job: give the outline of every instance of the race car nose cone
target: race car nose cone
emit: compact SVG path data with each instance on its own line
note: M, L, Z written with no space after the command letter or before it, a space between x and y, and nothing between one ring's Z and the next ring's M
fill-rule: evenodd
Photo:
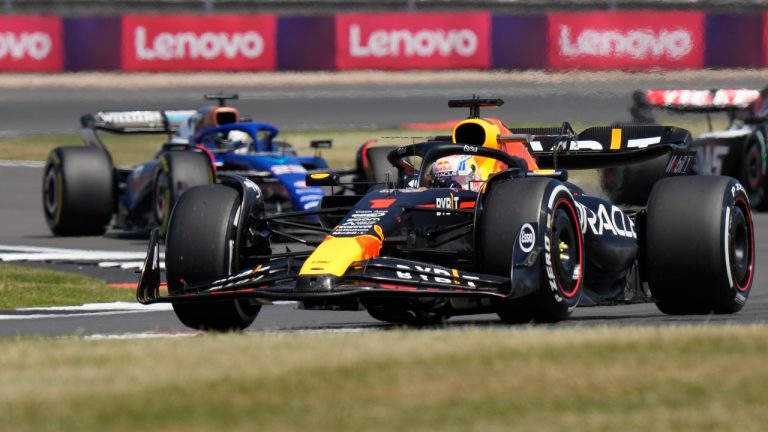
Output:
M299 276L296 283L296 290L302 292L328 292L332 291L334 286L340 278L331 274L322 274L320 275L307 275Z

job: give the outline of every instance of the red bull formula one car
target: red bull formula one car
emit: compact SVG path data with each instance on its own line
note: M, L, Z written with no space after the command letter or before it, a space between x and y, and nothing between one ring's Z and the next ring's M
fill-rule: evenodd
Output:
M689 175L694 162L688 130L665 126L593 127L576 134L567 123L553 128L509 128L497 119L480 117L480 107L501 105L498 99L451 100L450 106L470 108L470 117L455 125L452 136L396 148L386 156L398 175L362 195L327 195L313 214L319 214L325 239L303 251L273 251L269 238L280 235L280 227L301 225L290 218L305 216L306 212L266 216L260 188L243 177L227 176L222 184L193 188L182 196L171 217L164 253L168 294L162 296L158 235L152 235L137 294L140 303L171 302L180 321L191 328L218 330L243 329L252 323L263 305L279 300L294 300L306 309L365 310L380 321L409 324L439 323L449 316L494 312L505 322L548 322L566 319L577 305L653 301L667 314L732 313L741 309L749 296L754 272L754 234L748 196L739 182L731 177ZM569 181L568 169L597 168L660 159L666 161L663 176L654 184L642 206L609 201ZM340 177L331 172L308 174L307 183L335 187Z
M694 168L695 173L706 175L726 175L736 178L744 185L753 208L760 210L768 210L768 148L766 142L768 131L768 89L725 89L703 90L679 89L651 89L636 91L634 95L635 104L631 109L634 121L640 123L654 123L653 109L660 109L675 113L697 113L706 115L710 130L697 137L692 143L691 148L697 152L697 162ZM729 124L722 130L713 130L710 116L715 113L725 114Z

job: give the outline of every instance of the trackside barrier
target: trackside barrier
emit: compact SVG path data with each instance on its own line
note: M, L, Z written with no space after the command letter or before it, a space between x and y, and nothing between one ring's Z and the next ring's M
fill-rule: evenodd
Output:
M63 70L62 20L58 17L34 16L0 16L0 70L5 71L30 72L59 72Z
M555 69L645 69L655 67L670 69L700 68L704 66L704 12L588 12L584 13L561 13L548 15L549 67Z
M341 14L336 16L336 66L338 70L361 69L382 69L391 70L414 69L464 69L468 68L485 69L490 68L490 14L486 13L387 13L385 14Z
M763 33L765 14L753 13L740 13L738 14L709 14L706 18L706 27L707 31L705 44L706 48L706 56L705 63L706 67L721 68L727 67L738 68L745 68L764 67L766 58L764 49Z
M101 70L144 71L250 71L301 70L528 69L551 70L662 69L768 67L768 12L732 13L707 13L699 11L646 11L616 12L594 11L586 12L511 15L482 12L436 13L362 13L325 16L227 15L131 15L105 17L0 16L0 71L44 72Z

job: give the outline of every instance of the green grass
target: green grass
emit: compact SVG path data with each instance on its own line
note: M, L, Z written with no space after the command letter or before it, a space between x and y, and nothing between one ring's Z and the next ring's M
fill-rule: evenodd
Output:
M128 289L108 288L103 280L67 273L16 266L5 264L0 264L0 310L7 310L25 307L35 307L77 305L94 302L135 301L135 291Z
M366 141L374 139L384 144L395 145L408 144L422 140L427 136L433 136L441 132L433 132L390 130L355 131L351 130L332 130L328 131L305 131L281 133L278 137L293 144L301 155L312 155L315 151L309 148L310 141L316 139L333 139L333 148L322 153L332 167L353 167L356 150ZM58 146L69 145L83 145L80 136L40 136L8 137L0 138L0 159L19 160L45 160L50 150ZM117 166L129 166L151 159L165 139L163 135L116 135L102 134L103 140L111 153Z
M93 431L110 430L205 431L209 430L330 431L388 430L443 431L619 431L761 431L768 422L768 367L768 326L749 326L634 328L509 328L413 331L402 330L349 334L263 333L252 335L207 335L190 338L151 340L85 341L78 339L0 339L0 404L3 414L0 429L19 431Z
M451 131L419 131L387 129L385 130L334 130L312 131L288 131L280 134L278 138L292 143L302 155L311 155L314 151L308 147L312 139L333 139L333 148L322 153L333 168L353 167L356 150L367 140L376 140L383 145L402 145L422 141L429 136L449 134ZM31 136L6 138L0 138L0 159L23 160L45 160L51 149L63 145L83 145L80 136ZM117 166L129 166L151 159L165 138L161 135L112 135L104 133L102 136ZM695 136L707 130L706 122L703 116L669 116L658 118L665 124L688 128ZM714 122L715 128L726 127L722 118L716 118ZM584 123L574 123L574 128L578 131L591 125ZM521 127L533 126L533 124L520 124Z

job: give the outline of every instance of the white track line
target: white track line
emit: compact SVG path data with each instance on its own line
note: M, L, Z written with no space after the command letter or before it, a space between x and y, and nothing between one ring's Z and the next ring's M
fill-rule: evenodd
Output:
M111 251L71 249L30 246L6 245L0 245L0 261L10 262L19 261L53 261L76 262L93 262L102 267L119 267L125 269L141 269L146 252ZM164 253L160 255L161 270L164 268Z
M84 340L122 340L145 339L168 338L188 337L197 336L204 333L190 330L189 332L159 333L152 332L136 333L110 334L98 334L88 335L83 337Z
M45 162L39 161L13 160L0 160L0 167L12 167L35 168L41 168L45 166Z
M24 308L16 309L16 312L29 312L25 314L0 314L0 321L5 320L22 320L35 319L58 318L65 318L89 316L100 316L163 311L171 311L173 307L169 304L163 303L148 305L142 305L138 303L126 302L112 302L110 303L98 303L86 304L78 306L65 306L38 308ZM71 313L50 313L52 312L73 312Z

